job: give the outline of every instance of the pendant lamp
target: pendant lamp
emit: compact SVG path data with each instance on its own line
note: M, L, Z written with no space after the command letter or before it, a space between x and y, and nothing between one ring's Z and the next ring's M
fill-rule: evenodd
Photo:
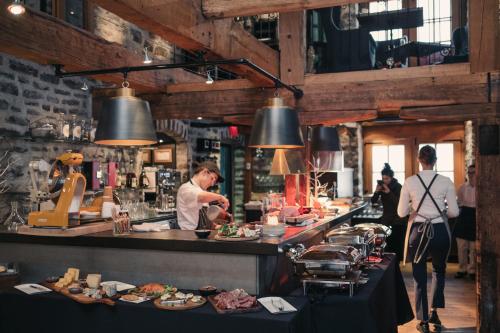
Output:
M122 88L118 89L117 96L107 99L103 104L96 132L95 143L103 145L130 146L138 146L155 144L157 140L156 132L148 102L136 97L133 89L128 88L128 83L125 81Z
M283 99L277 97L269 99L269 105L258 110L256 112L249 142L249 147L256 148L300 148L304 147L304 143L300 127L297 111L290 107L284 105Z
M319 171L334 172L343 171L344 164L343 157L343 153L337 129L336 127L321 126L312 128L311 144L311 148L315 166L319 168Z

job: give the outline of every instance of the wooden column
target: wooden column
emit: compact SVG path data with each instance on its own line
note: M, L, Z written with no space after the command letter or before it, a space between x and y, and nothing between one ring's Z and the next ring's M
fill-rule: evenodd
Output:
M500 68L500 41L499 5L498 0L469 0L469 48L471 68L471 72L485 72Z
M300 85L304 84L305 65L306 59L306 37L305 39L306 20L305 11L298 11L300 12L285 13L281 13L279 17L279 36L280 58L280 74L281 78L285 83L295 85Z
M500 117L480 119L476 125L477 140L476 163L476 173L477 185L476 190L477 210L476 214L478 242L477 246L478 266L478 278L477 282L478 300L478 332L485 333L497 333L500 326L500 236L499 230L500 222L500 206L498 202L500 195L500 176L498 170L500 164L499 143L500 138L498 132L500 124ZM485 150L497 147L497 151L486 152Z

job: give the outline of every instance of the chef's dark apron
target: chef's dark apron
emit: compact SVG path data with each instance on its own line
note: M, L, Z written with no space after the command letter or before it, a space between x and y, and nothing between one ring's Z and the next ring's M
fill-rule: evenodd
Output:
M461 208L460 214L455 227L454 233L455 237L463 239L470 241L474 241L476 238L476 209L472 207L467 207L465 206Z
M208 208L204 206L199 211L199 215L198 224L196 229L198 230L207 229L212 229L212 223L208 218L207 212ZM192 181L190 179L190 183L193 185L194 185Z

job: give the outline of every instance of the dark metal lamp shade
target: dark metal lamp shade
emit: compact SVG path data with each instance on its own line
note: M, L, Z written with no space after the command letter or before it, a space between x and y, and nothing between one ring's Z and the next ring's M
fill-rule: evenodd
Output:
M122 88L118 90L119 96L113 97L105 101L103 105L96 132L95 143L103 145L130 146L150 145L157 143L156 131L154 126L150 109L148 102L134 96L134 90L127 88Z
M336 127L325 127L322 126L313 128L311 140L311 147L313 159L313 163L320 171L329 172L336 172L343 171L344 163L344 159L338 132Z
M283 100L277 97L270 99L270 105L260 109L256 112L249 142L249 147L256 148L282 148L286 149L295 148L300 148L304 147L304 143L300 127L297 111L289 107L283 105Z

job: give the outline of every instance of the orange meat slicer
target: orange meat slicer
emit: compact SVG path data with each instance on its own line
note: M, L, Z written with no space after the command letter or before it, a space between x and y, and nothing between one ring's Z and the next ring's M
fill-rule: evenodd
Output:
M48 181L50 196L51 200L56 204L55 208L51 210L31 212L28 217L28 225L38 227L59 227L64 228L79 225L80 208L82 204L86 186L86 178L79 172L75 171L76 167L82 164L83 160L83 154L69 152L61 155L57 158L50 171Z

